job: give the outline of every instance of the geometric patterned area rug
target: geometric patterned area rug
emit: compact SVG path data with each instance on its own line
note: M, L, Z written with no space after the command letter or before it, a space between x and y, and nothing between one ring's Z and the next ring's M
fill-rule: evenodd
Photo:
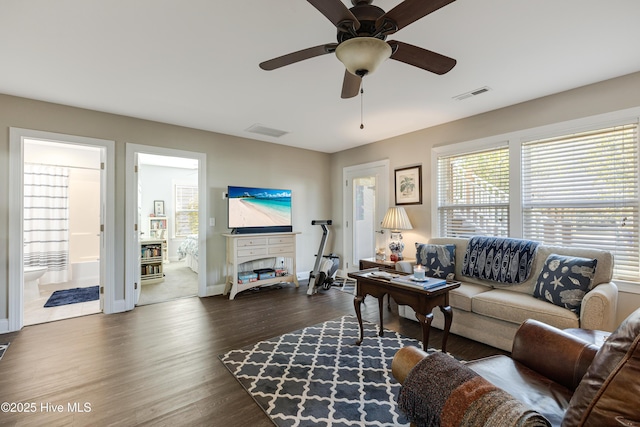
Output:
M338 319L311 326L220 355L221 361L277 426L287 427L302 426L408 426L409 422L399 410L396 404L400 386L391 374L391 362L396 351L403 346L417 346L422 348L421 342L385 329L383 338L378 336L378 325L363 321L364 339L360 347L355 345L359 332L356 316L345 316Z
M8 342L6 343L0 343L0 359L1 361L5 353L8 348L10 343Z
M52 294L43 307L52 307L71 304L99 300L99 285L91 286L91 287L60 290L53 292Z

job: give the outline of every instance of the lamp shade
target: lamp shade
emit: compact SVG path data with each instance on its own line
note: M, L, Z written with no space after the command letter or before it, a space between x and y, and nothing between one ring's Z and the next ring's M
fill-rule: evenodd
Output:
M352 74L361 76L373 73L379 65L391 56L392 50L390 46L384 41L380 39L372 37L356 37L344 41L339 44L335 51L336 56L345 66L348 71Z
M381 226L382 228L394 230L409 230L413 228L404 208L402 207L390 207L386 213Z

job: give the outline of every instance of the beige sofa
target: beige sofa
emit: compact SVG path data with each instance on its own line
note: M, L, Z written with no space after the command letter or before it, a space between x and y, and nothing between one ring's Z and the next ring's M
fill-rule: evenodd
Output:
M463 261L469 239L463 238L432 238L427 243L436 245L455 244L455 280L460 281L462 286L450 292L449 302L453 310L453 320L451 332L507 351L511 351L513 339L518 328L526 319L534 319L561 329L578 328L612 331L618 326L615 321L616 315L618 292L616 285L612 282L613 266L613 255L609 252L600 250L555 246L539 245L535 253L528 278L520 284L509 285L468 277L462 275ZM583 298L579 316L567 309L533 297L534 286L547 258L551 254L597 259L597 265L591 288ZM442 329L444 325L444 318L440 310L434 310L434 318L432 326ZM399 306L399 315L416 321L415 314L409 306ZM399 271L412 272L411 262L399 261L396 266Z

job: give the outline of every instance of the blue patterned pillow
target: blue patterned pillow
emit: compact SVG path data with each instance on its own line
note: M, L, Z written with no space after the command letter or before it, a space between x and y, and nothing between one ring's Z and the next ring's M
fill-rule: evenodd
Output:
M502 237L472 236L469 241L462 265L462 275L507 284L518 284L524 282L529 277L534 256L539 243L535 241Z
M453 280L455 276L455 244L443 245L416 243L416 263L424 266L428 277L444 278L447 280Z
M566 308L579 315L582 300L590 287L594 276L597 263L597 259L591 259L550 254L547 259L535 285L533 297L550 302L558 306Z

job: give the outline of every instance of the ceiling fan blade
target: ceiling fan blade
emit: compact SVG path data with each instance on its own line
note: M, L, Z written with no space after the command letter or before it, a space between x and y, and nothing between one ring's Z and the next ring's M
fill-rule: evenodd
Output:
M337 45L337 43L330 43L328 44L320 45L284 55L270 60L264 61L258 65L264 70L272 70L311 58L334 52Z
M392 47L393 52L390 58L441 75L450 71L457 63L455 59L409 44L394 40L387 43Z
M353 29L356 30L360 27L360 23L353 13L339 0L307 0L311 4L335 25L339 30L346 31L348 27L344 27L345 22L352 23Z
M345 69L345 74L343 82L341 97L342 99L346 99L354 97L357 95L360 89L361 83L362 78L353 74L346 70Z
M376 20L376 28L381 29L385 25L385 21L392 21L397 25L390 29L385 29L384 34L388 35L394 33L399 30L433 12L451 3L456 0L405 0Z

